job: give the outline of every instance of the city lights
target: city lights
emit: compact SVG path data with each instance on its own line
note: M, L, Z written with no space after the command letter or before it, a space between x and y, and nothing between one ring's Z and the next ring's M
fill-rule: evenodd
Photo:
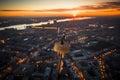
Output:
M120 33L120 1L118 0L0 0L0 80L118 80L120 72Z

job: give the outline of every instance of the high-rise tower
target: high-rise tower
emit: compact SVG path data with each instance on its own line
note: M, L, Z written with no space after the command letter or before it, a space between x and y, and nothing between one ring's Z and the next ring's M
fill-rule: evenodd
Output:
M62 70L63 62L64 55L70 52L70 45L68 43L64 42L64 40L65 36L62 37L60 42L56 42L54 46L54 51L58 53L59 58L58 59L57 72L59 74L60 74Z
M60 32L60 27L57 27L57 33L59 36Z

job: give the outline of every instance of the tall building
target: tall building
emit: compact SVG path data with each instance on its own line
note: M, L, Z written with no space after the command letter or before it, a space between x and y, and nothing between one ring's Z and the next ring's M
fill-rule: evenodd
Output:
M57 27L57 33L59 36L60 32L60 27Z
M65 54L69 53L70 49L70 45L69 44L64 42L64 40L65 36L63 36L60 42L55 43L54 47L54 51L58 53L59 58L58 59L57 72L59 74L60 74L63 68L63 59Z

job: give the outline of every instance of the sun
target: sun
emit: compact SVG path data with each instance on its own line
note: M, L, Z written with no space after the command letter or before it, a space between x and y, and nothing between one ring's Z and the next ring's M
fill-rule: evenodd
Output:
M72 12L73 17L76 17L79 13L79 11L77 10L73 11Z
M76 17L78 15L74 14L73 13L73 17Z

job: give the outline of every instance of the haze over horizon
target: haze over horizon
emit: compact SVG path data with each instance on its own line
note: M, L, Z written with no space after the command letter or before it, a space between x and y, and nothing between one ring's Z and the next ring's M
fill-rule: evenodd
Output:
M0 16L120 16L120 1L118 0L88 0L82 1L84 0L58 0L60 1L54 0L24 0L1 0L0 3Z

